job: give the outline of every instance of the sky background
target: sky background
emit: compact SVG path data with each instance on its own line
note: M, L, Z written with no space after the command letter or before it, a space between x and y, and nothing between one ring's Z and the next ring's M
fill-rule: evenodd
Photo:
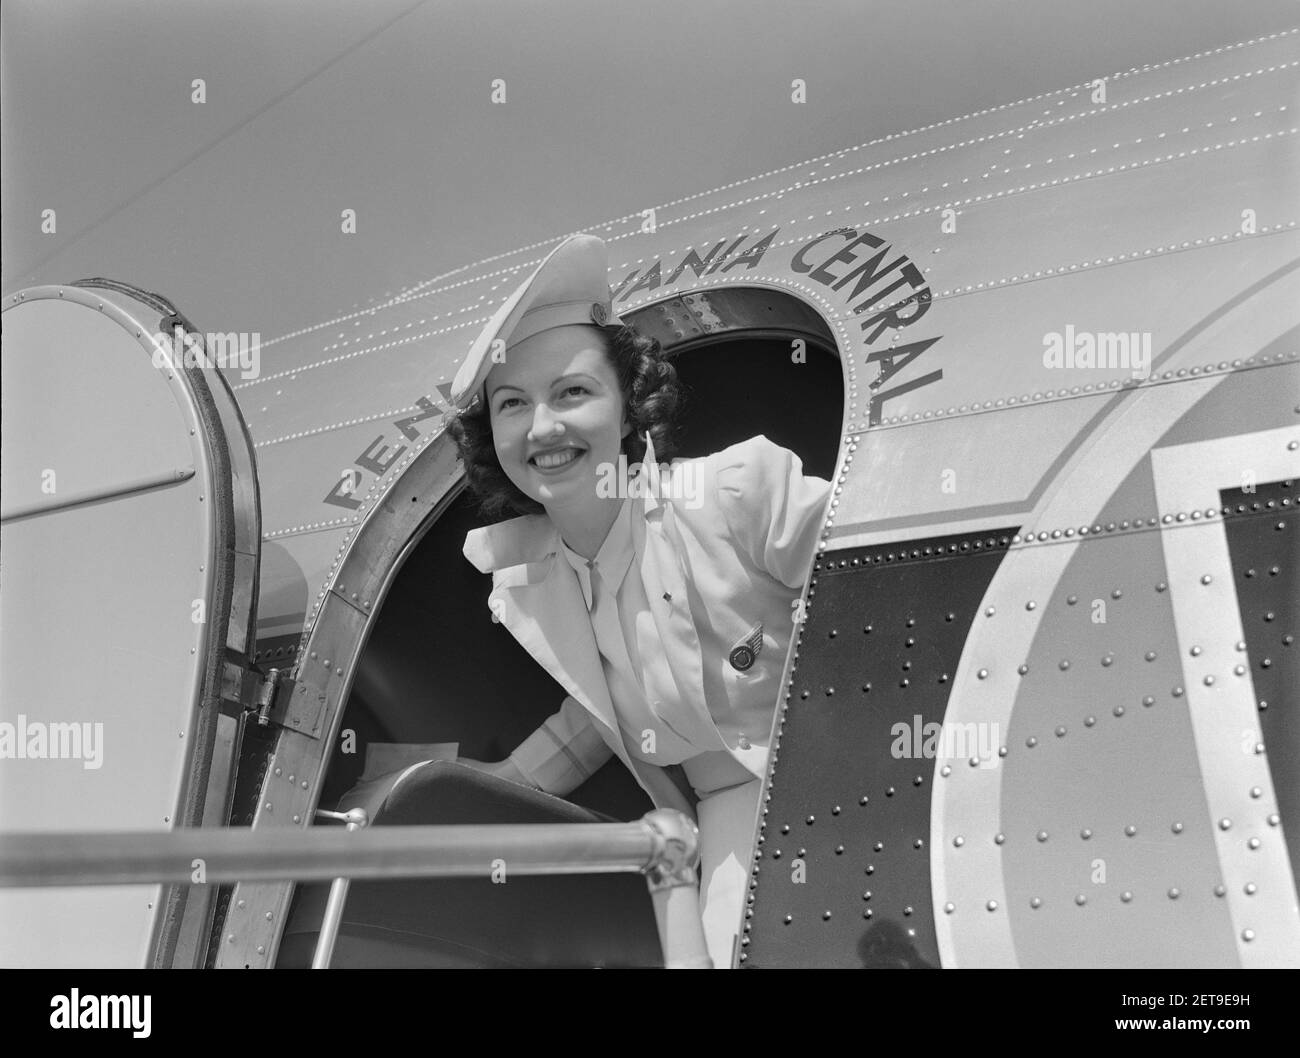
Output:
M872 139L1147 64L1290 28L1300 22L1296 0L823 0L604 0L5 0L0 12L0 170L4 292L102 274L167 295L202 330L259 331L264 340L375 302L432 277L526 244L553 242L567 233ZM791 80L807 80L807 104L790 103ZM343 209L357 210L357 235L339 232ZM56 209L57 234L40 232L44 209ZM489 99L495 78L506 81L506 105ZM191 102L193 79L206 80L206 103Z

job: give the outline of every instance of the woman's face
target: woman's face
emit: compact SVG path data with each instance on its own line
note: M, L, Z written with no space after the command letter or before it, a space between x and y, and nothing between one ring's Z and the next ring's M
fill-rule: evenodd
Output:
M548 509L596 500L598 469L603 464L616 464L623 439L630 431L617 378L605 352L605 336L593 326L567 325L540 332L509 348L504 363L493 365L485 384L496 456L506 475L520 491Z

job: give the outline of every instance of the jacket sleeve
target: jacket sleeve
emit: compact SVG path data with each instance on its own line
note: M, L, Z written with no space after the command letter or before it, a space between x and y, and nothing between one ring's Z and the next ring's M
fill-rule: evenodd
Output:
M815 551L830 491L829 481L803 474L800 457L760 435L722 451L715 481L715 496L734 539L756 565L790 588L797 589L803 586Z
M564 797L583 783L611 757L613 752L601 736L586 709L573 696L566 696L559 711L550 717L510 754L509 758L529 782L545 792Z

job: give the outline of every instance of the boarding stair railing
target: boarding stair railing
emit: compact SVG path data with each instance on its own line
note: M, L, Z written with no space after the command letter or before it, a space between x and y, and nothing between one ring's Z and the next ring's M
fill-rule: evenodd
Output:
M704 937L698 893L699 833L693 821L678 811L660 808L628 823L445 825L369 827L366 810L355 808L343 813L318 810L317 817L347 826L275 830L243 828L189 828L166 832L0 833L0 887L46 887L100 885L193 884L192 862L203 860L206 884L288 880L332 883L312 966L328 968L335 945L351 880L491 877L493 862L505 857L516 875L546 875L638 872L646 876L666 968L712 968Z

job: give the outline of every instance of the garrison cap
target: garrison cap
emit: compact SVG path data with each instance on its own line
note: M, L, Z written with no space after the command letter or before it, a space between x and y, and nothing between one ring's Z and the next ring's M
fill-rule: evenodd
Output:
M494 342L501 340L505 349L545 330L570 324L617 324L621 322L613 312L607 277L607 256L605 242L597 236L578 234L567 238L551 251L529 278L520 285L494 314L474 341L452 384L451 401L459 409L466 408L481 389L494 363L491 355Z

